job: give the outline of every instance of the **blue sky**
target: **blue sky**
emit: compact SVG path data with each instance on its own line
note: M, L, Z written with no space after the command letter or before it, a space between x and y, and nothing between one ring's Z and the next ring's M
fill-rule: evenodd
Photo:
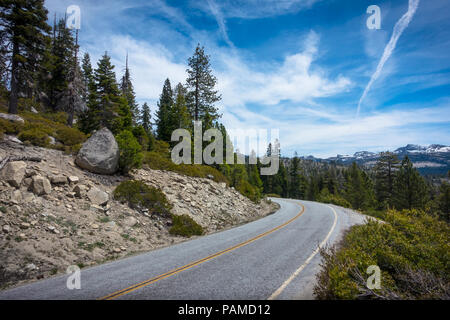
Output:
M127 51L137 97L141 103L147 101L154 111L164 80L168 77L174 85L185 80L186 61L198 43L204 46L211 59L212 66L223 98L218 106L223 114L222 121L228 129L279 129L282 155L292 156L295 151L302 155L325 157L365 150L370 151L392 150L409 143L426 145L434 143L450 144L450 0L400 0L392 1L370 0L282 0L179 1L169 0L110 0L106 1L68 0L46 0L50 18L55 13L61 18L69 5L75 4L81 7L81 26L80 37L81 51L90 53L94 64L106 50L111 55L119 78L123 71ZM369 30L365 24L369 16L366 12L368 5L378 5L381 10L381 30ZM361 110L357 116L358 103Z

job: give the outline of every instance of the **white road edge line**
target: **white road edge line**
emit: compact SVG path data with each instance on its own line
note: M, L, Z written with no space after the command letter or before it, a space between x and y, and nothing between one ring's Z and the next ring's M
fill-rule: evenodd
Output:
M334 221L330 231L329 232L326 237L320 244L318 247L298 269L279 287L267 300L275 300L282 292L294 279L309 263L326 243L334 230L337 223L337 214L335 210L331 206L325 205L328 207L333 211L334 215Z

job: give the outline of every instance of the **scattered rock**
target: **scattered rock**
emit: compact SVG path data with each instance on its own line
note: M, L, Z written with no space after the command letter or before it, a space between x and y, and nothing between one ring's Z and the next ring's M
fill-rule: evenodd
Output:
M51 179L51 183L58 185L59 185L67 184L67 177L66 177L62 175L54 175L56 176L51 176L50 181Z
M2 228L3 232L6 233L10 233L11 231L11 227L8 225L4 225Z
M117 253L121 253L119 252L123 251L119 248L115 248L114 247L113 252Z
M85 143L84 143L77 156L75 162L78 166L91 172L101 174L113 174L118 170L119 156L119 150L117 142L111 132L106 127L94 133Z
M124 224L129 227L133 227L138 224L138 223L137 219L131 216L125 219Z
M6 164L4 168L1 170L0 175L0 179L7 181L10 185L19 188L22 181L25 176L25 172L27 165L24 161L14 161Z
M18 122L24 124L25 122L23 118L17 115L11 114L0 113L0 118L14 122Z
M92 223L91 228L95 230L98 229L99 229L99 225L97 224L93 224Z
M39 196L43 195L50 194L52 189L49 180L41 176L33 176L32 180L32 187L33 193Z
M15 136L7 135L5 134L3 138L6 141L19 144L23 144L23 142L16 137Z
M31 271L39 270L38 269L38 268L35 264L31 263L29 265L28 263L25 267L26 270L30 272Z
M109 200L109 195L105 192L101 190L96 187L92 187L87 194L88 197L92 204L97 205L106 205L106 204Z
M77 198L82 198L85 194L85 186L81 185L76 185L73 190L74 193Z
M30 226L30 223L23 222L20 224L20 228L22 229L26 229L30 228L31 224Z
M20 202L21 202L23 198L20 190L13 190L11 193L10 197L11 203L16 205Z
M69 177L68 179L71 184L75 184L79 182L79 177L75 176L69 176Z

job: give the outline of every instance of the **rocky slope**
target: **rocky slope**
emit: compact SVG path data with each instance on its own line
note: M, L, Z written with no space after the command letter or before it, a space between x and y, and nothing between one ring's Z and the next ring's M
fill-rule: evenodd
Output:
M73 157L55 150L24 146L10 137L0 142L0 161L8 156L27 157L42 157L42 162L20 161L9 162L0 172L0 288L64 272L69 265L87 266L184 241L185 238L170 235L168 231L172 221L136 211L112 199L112 192L119 183L128 178L121 176L105 176L83 171L75 165ZM173 206L173 214L188 214L202 226L207 234L235 225L256 219L275 211L275 204L264 201L256 205L233 189L208 179L186 177L173 172L140 169L132 173L133 178L143 180L150 185L161 188Z

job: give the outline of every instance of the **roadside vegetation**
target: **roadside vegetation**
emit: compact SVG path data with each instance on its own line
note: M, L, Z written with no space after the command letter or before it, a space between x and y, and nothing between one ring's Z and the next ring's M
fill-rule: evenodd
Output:
M367 224L352 227L346 234L343 240L338 246L322 250L322 269L317 278L318 282L314 289L317 299L450 299L450 271L449 267L450 255L450 245L447 241L450 237L450 229L448 224L420 210L413 209L400 211L388 210L383 216L385 223L369 220ZM381 271L381 289L369 289L366 284L368 276L366 269L372 265L377 265Z

